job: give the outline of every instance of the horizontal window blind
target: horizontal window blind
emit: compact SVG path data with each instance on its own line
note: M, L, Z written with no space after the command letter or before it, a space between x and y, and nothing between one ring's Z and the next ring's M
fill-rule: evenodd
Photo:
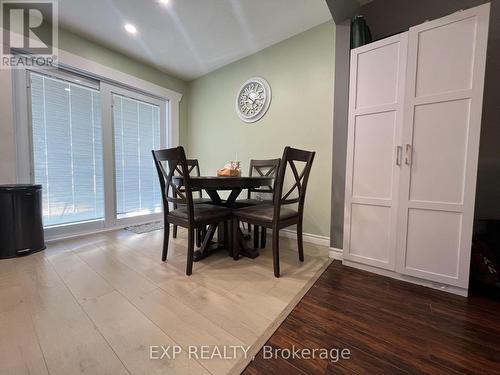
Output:
M104 218L103 168L101 111L100 92L85 86L74 84L64 80L33 73L31 73L31 108L34 176L35 182L43 185L43 217L45 226L49 226L100 219Z
M129 98L118 94L113 94L113 115L115 162L117 217L121 218L152 213L161 212L161 198L159 184L152 156L151 150L160 148L160 110L159 106Z

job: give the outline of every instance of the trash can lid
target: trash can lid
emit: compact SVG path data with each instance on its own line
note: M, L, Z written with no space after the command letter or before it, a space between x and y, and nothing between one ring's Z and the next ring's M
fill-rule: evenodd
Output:
M37 190L42 188L42 185L38 184L6 184L4 185L0 185L0 191L4 191L29 190Z

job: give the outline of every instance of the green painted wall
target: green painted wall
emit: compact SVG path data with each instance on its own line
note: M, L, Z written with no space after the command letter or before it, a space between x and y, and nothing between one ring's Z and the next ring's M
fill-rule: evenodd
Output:
M163 87L185 94L187 87L187 83L153 67L149 66L122 54L105 47L66 30L60 28L59 33L59 48L109 67L151 82ZM187 99L183 98L180 103L180 111L179 115L180 129L180 143L185 145L187 137Z
M335 24L331 21L288 39L191 82L188 91L188 156L200 159L202 174L212 175L228 161L234 159L237 154L246 175L250 158L280 158L285 145L317 151L309 183L304 223L304 232L329 237L330 227L330 213L333 106L334 78L334 54ZM261 76L267 79L272 89L272 103L266 116L256 123L246 124L239 120L235 111L235 96L242 83L251 76Z

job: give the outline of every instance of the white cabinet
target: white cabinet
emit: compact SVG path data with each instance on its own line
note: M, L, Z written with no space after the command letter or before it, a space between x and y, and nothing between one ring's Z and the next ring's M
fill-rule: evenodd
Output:
M402 152L400 145L402 141L404 84L406 71L407 32L353 50L351 56L350 99L347 158L346 203L344 234L344 258L387 269L394 270L395 266L398 197Z
M474 204L489 13L489 3L413 27L409 31L356 49L351 52L351 65L344 238L344 260L352 265L359 264L392 272L393 276L406 275L467 290Z

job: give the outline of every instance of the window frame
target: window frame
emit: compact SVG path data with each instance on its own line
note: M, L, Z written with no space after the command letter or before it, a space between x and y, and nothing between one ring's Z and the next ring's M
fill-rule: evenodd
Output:
M182 94L94 62L59 49L59 67L71 73L82 76L100 83L102 109L104 190L105 214L103 220L98 220L67 224L45 228L46 239L50 240L117 229L130 225L139 224L161 219L163 214L157 213L120 219L116 219L116 193L114 183L114 146L111 99L111 93L128 96L142 97L142 101L150 102L154 100L160 102L160 126L162 133L162 147L174 147L179 145L179 105ZM14 122L16 151L16 171L17 183L34 183L34 178L32 134L29 69L12 70L12 117ZM34 70L35 73L52 75L48 72Z

